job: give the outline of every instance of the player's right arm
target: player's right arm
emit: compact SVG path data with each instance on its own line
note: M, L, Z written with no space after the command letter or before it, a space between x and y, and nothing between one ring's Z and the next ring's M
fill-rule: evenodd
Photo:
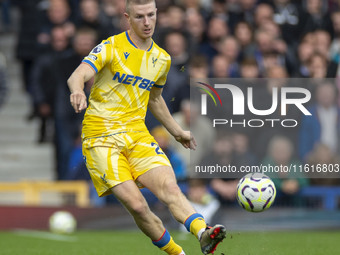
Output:
M84 59L78 67L73 73L68 80L68 85L71 92L70 100L74 110L78 113L87 108L87 100L86 96L84 92L84 83L91 79L94 75L100 71L105 65L112 61L113 57L113 37L106 40L103 40L101 44L97 45Z
M70 98L70 102L76 113L80 113L83 110L87 108L87 99L84 90L84 84L94 76L96 72L88 65L82 62L72 74L68 80L67 82L71 93Z

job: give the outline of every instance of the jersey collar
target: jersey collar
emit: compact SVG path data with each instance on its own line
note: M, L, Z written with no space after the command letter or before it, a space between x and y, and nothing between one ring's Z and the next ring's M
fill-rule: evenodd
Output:
M140 49L133 41L130 36L128 29L127 31L125 31L126 36L128 40L131 45L138 49ZM152 48L154 43L152 39L150 46L146 51L150 51Z

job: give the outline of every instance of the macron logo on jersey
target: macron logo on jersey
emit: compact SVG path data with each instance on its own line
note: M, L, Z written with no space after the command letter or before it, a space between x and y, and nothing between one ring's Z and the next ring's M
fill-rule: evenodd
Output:
M142 89L146 89L146 90L150 91L155 82L145 78L138 76L131 75L124 73L116 72L113 78L113 80L117 81L123 84L135 86L139 81L139 83L138 87Z
M128 56L129 58L130 53L128 52L124 52L124 56L127 61Z

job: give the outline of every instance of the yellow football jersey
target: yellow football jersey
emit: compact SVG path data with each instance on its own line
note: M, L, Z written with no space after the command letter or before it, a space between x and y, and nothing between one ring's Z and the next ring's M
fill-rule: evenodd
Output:
M84 116L83 127L83 139L91 137L98 137L126 131L146 131L145 120L150 91L153 86L160 88L164 86L171 62L169 54L152 41L150 47L146 50L140 50L130 37L128 30L123 33L110 37L102 42L92 50L88 56L84 58L83 63L89 64L96 72L95 80L90 92L89 105Z

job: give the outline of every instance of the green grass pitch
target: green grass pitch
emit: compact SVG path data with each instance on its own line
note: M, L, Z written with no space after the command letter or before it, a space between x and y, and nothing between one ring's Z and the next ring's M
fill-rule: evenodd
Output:
M152 245L149 239L136 231L112 231L78 232L69 236L52 235L47 232L29 231L22 231L0 232L0 254L5 255L16 255L20 254L31 255L102 255L106 254L123 255L159 255L164 254ZM331 255L340 254L340 232L313 231L309 232L235 232L229 233L225 241L219 245L215 255L305 255ZM192 235L171 231L173 237L184 249L187 255L201 255L198 242Z

